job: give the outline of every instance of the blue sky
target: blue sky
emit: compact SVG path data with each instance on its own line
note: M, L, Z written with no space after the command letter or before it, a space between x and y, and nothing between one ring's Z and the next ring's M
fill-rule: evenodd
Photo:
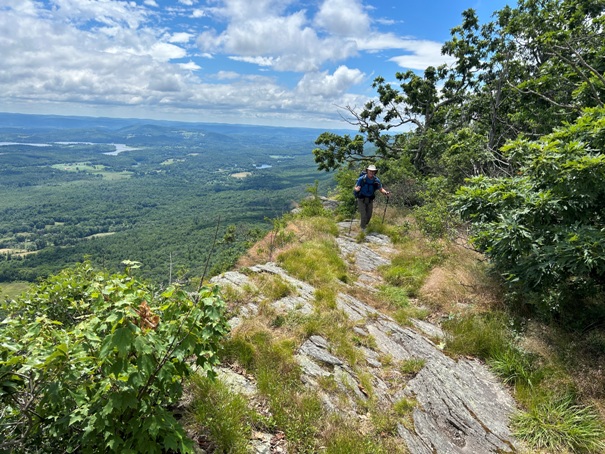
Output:
M402 0L77 0L0 0L0 111L8 112L146 118L190 121L312 127L327 129L349 126L342 119L343 107L359 107L376 95L371 88L372 80L379 75L389 80L399 71L421 71L428 66L448 62L440 53L441 44L450 37L450 29L461 23L461 12L474 7L482 22L489 21L493 12L516 2L501 0L436 0L423 2Z

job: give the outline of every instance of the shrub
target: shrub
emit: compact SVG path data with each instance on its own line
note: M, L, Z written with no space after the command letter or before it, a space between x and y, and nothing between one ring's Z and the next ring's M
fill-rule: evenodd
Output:
M205 372L211 374L220 340L227 331L224 303L218 295L218 289L204 287L193 298L180 288L173 285L159 295L129 273L138 264L130 262L126 273L111 275L93 270L89 263L80 264L42 282L29 293L4 306L9 313L0 328L0 402L2 406L2 420L0 427L0 449L76 452L110 451L119 452L190 452L191 443L168 408L181 397L183 379L192 372L191 360Z
M578 302L601 293L605 287L605 243L603 239L603 214L605 207L605 156L602 152L604 140L605 108L587 109L577 121L535 141L521 138L503 147L516 171L516 175L506 178L475 177L457 193L456 208L464 219L471 222L473 231L472 240L479 250L486 253L513 290L526 301L533 293L532 304L555 313L563 312L566 302L571 313L580 315L582 310Z

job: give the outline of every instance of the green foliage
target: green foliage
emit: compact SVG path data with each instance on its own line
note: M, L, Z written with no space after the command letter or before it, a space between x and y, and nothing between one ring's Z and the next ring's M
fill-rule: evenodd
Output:
M319 197L319 182L316 180L313 186L308 186L306 190L310 195L310 197L304 199L300 204L301 210L300 215L304 217L321 216L325 216L329 214L328 210L324 208L321 200Z
M601 291L605 282L605 156L601 152L605 143L605 109L588 110L577 122L564 127L538 141L519 139L505 148L518 171L515 177L492 179L477 176L458 192L456 206L463 217L473 223L473 243L488 255L513 289L522 292L536 292L544 297L538 302L554 312L560 310L561 303Z
M272 227L269 220L290 210L292 202L304 197L306 187L318 180L321 193L327 192L331 175L315 170L311 153L316 131L291 128L240 127L220 125L128 126L128 120L116 120L119 129L27 129L28 141L49 144L47 148L19 145L3 146L0 158L0 282L23 281L35 282L87 257L96 266L116 272L121 270L121 261L130 258L146 264L139 273L143 277L167 286L171 268L180 283L195 281L203 274L208 258L207 277L225 270ZM115 148L109 143L126 143L136 149L113 155L104 155ZM14 130L0 126L0 141L17 142ZM220 220L218 241L209 257L208 245L212 244L219 216ZM104 142L104 144L58 144L71 138L75 141ZM108 178L128 172L130 179ZM241 179L233 176L247 172L249 176ZM73 172L74 162L81 171ZM221 130L217 135L209 130Z
M2 417L0 447L12 447L18 451L33 448L44 451L91 452L101 450L125 452L190 452L192 445L168 408L181 397L183 379L192 372L191 359L204 372L210 374L218 359L219 342L228 329L225 316L225 306L218 294L218 289L204 287L193 297L174 285L157 295L152 288L131 276L131 270L139 266L136 262L129 262L126 274L111 275L94 270L89 263L83 263L49 278L26 295L3 306L9 314L0 327L0 397Z
M354 185L359 176L359 171L341 168L333 175L336 182L336 186L337 196L340 203L338 208L338 212L345 216L354 216L357 211L357 200L352 193Z
M454 238L457 234L457 228L459 224L456 214L452 212L450 205L451 197L451 192L447 189L448 181L443 177L426 178L423 183L423 189L418 193L422 204L414 209L414 217L420 230L427 236L431 238Z
M399 370L402 374L407 375L416 375L424 366L427 360L418 358L412 358L412 359L401 361L399 365Z
M545 449L554 452L588 452L597 453L605 451L605 427L600 419L596 410L590 407L581 407L574 404L572 398L566 397L562 399L546 400L524 412L520 413L513 418L513 429L515 434L534 448Z
M236 361L244 366L255 375L259 391L267 400L276 426L285 433L286 437L294 452L307 453L316 452L316 440L323 411L319 398L313 393L305 390L300 378L300 370L294 359L294 344L290 341L273 341L269 333L265 331L255 331L239 334L227 342L225 360Z
M494 352L489 359L488 363L492 370L506 383L518 386L534 387L542 380L543 371L536 369L530 356L511 345L506 350Z

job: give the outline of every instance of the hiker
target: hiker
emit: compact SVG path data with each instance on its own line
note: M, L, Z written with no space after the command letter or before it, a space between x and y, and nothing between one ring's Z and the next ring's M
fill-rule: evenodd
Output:
M375 197L375 191L377 190L388 197L391 193L384 189L380 181L376 175L377 169L374 165L369 165L366 169L365 173L360 176L355 184L354 193L357 199L361 219L360 226L364 231L372 216L373 210L373 201Z

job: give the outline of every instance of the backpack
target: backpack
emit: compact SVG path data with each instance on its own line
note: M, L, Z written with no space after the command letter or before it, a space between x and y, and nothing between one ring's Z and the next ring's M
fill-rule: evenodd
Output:
M360 198L364 198L361 195L364 186L369 186L373 185L374 187L374 191L379 188L378 187L377 188L378 184L376 181L373 183L367 183L366 180L367 175L366 171L362 171L359 175L360 177L364 176L363 177L361 184L361 188L359 192L354 191L353 189L353 194L356 199ZM375 196L376 195L372 195L369 199L374 200Z

